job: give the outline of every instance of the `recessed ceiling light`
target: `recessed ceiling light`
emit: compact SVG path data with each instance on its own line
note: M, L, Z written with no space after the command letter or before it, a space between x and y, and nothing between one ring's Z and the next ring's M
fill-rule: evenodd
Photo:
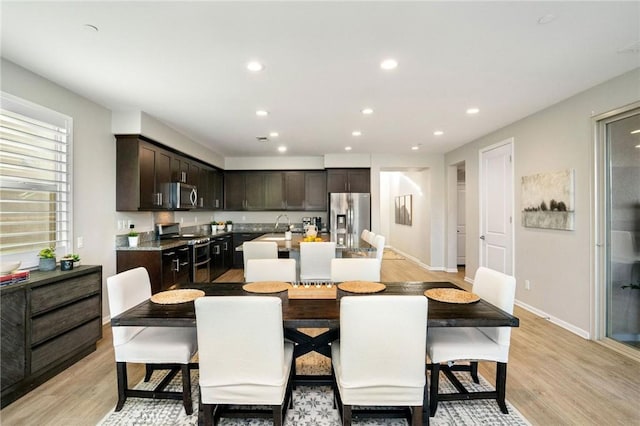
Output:
M640 148L640 144L639 144L634 147L636 148Z
M352 134L352 136L361 136L362 134L362 132L360 131L353 131Z
M284 146L279 146L278 149L279 152L283 153L287 151L287 148Z
M638 129L631 131L630 134L636 134L640 133L640 129Z
M279 133L277 132L270 132L269 135L271 137L278 137L279 135Z
M256 72L262 71L264 68L263 64L259 63L261 62L254 61L250 61L252 62L248 62L246 66L249 71Z
M365 108L360 112L365 115L369 115L373 113L373 109L371 108Z
M398 64L398 62L394 59L388 58L390 59L383 60L380 65L381 68L385 70L391 70L397 68Z
M352 147L350 146L346 146L345 149L345 151L351 151L352 149Z
M419 150L419 146L412 146L411 149L415 151L418 150Z
M475 107L471 107L473 108L468 108L466 111L467 114L477 114L479 112L479 108Z
M556 15L552 14L546 14L538 19L537 22L540 25L544 25L552 22L556 19Z
M444 134L444 132L440 130L437 130L432 133L436 136L440 136Z
M257 116L267 116L269 114L268 111L264 110L257 110L256 113Z
M88 32L94 33L99 31L99 29L97 26L90 24L84 24L83 27L84 30Z

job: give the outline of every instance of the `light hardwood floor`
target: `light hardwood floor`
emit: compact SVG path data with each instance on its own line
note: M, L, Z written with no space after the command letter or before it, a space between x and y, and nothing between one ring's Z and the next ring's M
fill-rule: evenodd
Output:
M520 328L513 329L507 383L507 398L533 425L640 425L638 398L640 391L640 364L597 343L585 340L516 306L515 313L520 319ZM115 407L117 389L110 327L104 326L104 336L95 352L7 407L0 412L0 424L7 425L94 425ZM469 284L463 281L463 274L434 273L430 272L407 260L383 260L381 281L453 281L466 288L470 288ZM129 367L130 383L135 383L143 378L143 368L137 364ZM242 281L242 270L232 270L221 277L219 281ZM493 365L482 363L480 373L492 383L495 372Z

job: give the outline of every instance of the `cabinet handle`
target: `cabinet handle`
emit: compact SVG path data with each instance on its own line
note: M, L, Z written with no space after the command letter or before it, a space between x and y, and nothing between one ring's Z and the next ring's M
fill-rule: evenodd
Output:
M219 201L217 198L215 201L215 208L219 208Z
M223 250L226 251L228 250L228 244L229 243L225 242L223 244Z
M204 198L202 197L200 197L199 203L199 207L204 207Z
M349 191L348 190L347 187L347 183L345 181L344 186L345 192Z
M184 263L179 263L179 265L185 267L183 266L188 266L189 263L187 262L182 262Z
M171 251L173 252L163 253L163 256L171 256L175 255L175 252Z
M176 272L179 272L180 268L180 264L178 259L174 259L173 262L175 265L173 270Z
M163 205L163 193L161 192L159 193L158 194L158 205L161 206Z
M190 248L187 247L179 249L179 251L184 252L186 252L190 250L188 249Z
M218 255L219 253L220 255L220 247L221 246L218 245L214 246L214 254Z

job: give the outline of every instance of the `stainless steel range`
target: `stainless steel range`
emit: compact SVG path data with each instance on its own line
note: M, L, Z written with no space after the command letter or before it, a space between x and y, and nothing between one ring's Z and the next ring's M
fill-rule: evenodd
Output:
M162 240L176 239L181 240L185 240L190 249L189 252L189 261L188 265L189 271L189 277L191 282L209 282L211 263L209 247L209 242L210 238L207 235L180 233L180 223L169 223L165 224L156 224L158 238Z

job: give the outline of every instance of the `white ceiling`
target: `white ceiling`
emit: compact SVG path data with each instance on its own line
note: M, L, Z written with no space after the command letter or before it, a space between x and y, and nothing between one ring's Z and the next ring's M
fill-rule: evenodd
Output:
M141 110L224 156L277 156L276 146L287 145L287 155L300 156L344 153L344 146L353 146L352 153L410 153L413 145L421 144L419 153L444 153L590 87L640 66L640 2L187 2L22 2L2 0L1 56L115 111ZM393 56L400 64L393 72L379 69L381 60ZM267 67L257 75L246 70L246 62L257 59ZM281 135L265 143L256 142L256 136L267 136L273 130ZM557 19L543 26L538 19L552 13ZM469 117L464 110L475 105L481 113ZM269 117L256 117L256 109L268 109ZM365 117L360 111L366 106L375 109L373 114ZM85 23L99 27L98 33L87 29ZM362 137L352 137L352 130L362 130ZM446 132L441 136L433 136L435 129ZM631 51L618 52L631 45Z

